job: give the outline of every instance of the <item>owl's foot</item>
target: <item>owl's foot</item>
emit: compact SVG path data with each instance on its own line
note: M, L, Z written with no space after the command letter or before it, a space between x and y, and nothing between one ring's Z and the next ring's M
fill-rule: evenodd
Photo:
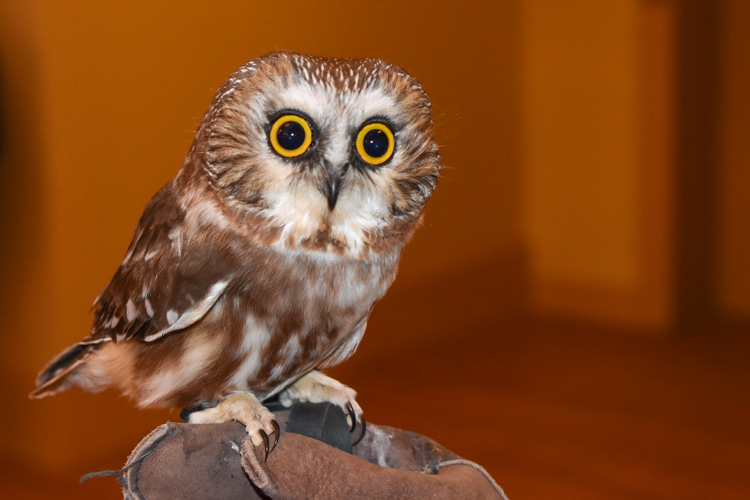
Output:
M244 425L250 438L255 446L264 445L266 455L275 448L278 443L280 432L280 428L273 415L266 407L261 404L253 394L244 392L230 395L214 407L191 413L188 418L188 423L222 423L234 420ZM269 438L270 434L274 434L274 444L270 447Z
M356 400L356 393L353 389L318 371L314 370L302 376L280 393L279 400L283 406L290 407L295 401L316 403L323 402L328 402L338 406L346 413L351 432L355 429L357 421L362 422L362 416L363 412Z

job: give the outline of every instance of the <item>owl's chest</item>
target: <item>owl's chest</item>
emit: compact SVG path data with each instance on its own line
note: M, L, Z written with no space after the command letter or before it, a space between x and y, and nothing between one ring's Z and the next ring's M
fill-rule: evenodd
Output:
M277 255L268 258L266 272L258 274L257 270L238 290L232 300L223 306L234 310L231 317L242 316L241 329L242 344L237 353L242 360L234 381L257 388L270 388L290 378L310 370L342 349L346 350L362 335L367 318L373 306L384 294L396 275L397 257L373 259L368 261L316 259L306 255Z
M212 400L233 391L253 390L260 395L271 394L295 378L323 364L331 365L342 361L356 349L373 306L384 294L395 276L397 257L367 261L327 261L257 252L237 274L205 317L183 332L174 332L152 342L123 342L111 345L118 349L128 349L140 368L137 377L137 398L148 403L183 405Z
M267 260L265 273L254 272L244 288L248 309L257 318L264 318L282 330L286 328L304 329L318 326L341 327L353 320L358 320L382 297L394 279L398 261L396 256L379 257L363 260L334 258L307 253L275 253Z

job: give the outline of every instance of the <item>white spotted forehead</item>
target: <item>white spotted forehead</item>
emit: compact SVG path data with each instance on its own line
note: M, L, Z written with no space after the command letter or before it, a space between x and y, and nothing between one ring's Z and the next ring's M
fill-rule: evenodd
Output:
M344 63L336 59L319 58L290 53L285 56L293 61L296 66L293 71L313 85L335 86L340 89L351 90L372 86L378 83L384 71L398 74L406 79L410 79L409 75L396 66L377 59L348 60ZM261 71L268 62L261 58L251 60L242 65L230 79L230 81L240 80L253 76L256 72Z
M390 66L378 60L372 60L362 61L358 63L351 61L347 64L336 64L325 60L306 58L297 55L296 59L299 69L299 75L310 83L315 85L332 86L338 89L347 91L371 87L380 81L382 69Z

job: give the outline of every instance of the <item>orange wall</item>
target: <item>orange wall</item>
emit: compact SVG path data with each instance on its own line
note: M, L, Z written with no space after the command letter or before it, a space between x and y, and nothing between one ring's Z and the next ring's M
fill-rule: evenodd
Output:
M721 66L719 113L719 168L718 197L719 202L718 255L719 261L717 282L719 306L724 313L735 318L750 319L750 89L750 3L744 0L724 0L722 16L724 27L720 41Z
M535 252L533 261L535 272L556 280L577 280L596 285L603 284L615 287L632 287L638 278L638 226L637 173L639 159L638 114L640 69L639 64L638 1L603 2L596 0L575 0L568 2L530 0L523 4L524 36L522 64L525 180L527 185L524 202L527 236Z
M4 280L6 346L0 354L0 378L5 381L2 400L15 409L0 413L2 457L15 457L15 463L42 464L55 473L83 472L100 464L95 458L111 453L121 458L144 433L165 419L165 413L135 411L128 403L111 395L89 396L73 392L33 403L25 399L38 369L58 350L84 336L90 327L89 305L119 265L142 209L152 194L178 170L196 127L216 88L243 61L280 48L325 55L380 57L399 64L418 77L433 100L438 138L446 168L422 228L406 253L397 286L403 289L471 262L492 260L520 243L518 196L515 3L397 1L305 3L236 1L132 2L6 0L0 6L4 123L9 138L2 160L5 199Z
M527 0L521 2L521 41L522 137L523 235L529 251L530 299L536 310L561 316L662 329L672 320L672 225L673 157L671 140L673 79L672 12L669 2L574 0L567 1Z

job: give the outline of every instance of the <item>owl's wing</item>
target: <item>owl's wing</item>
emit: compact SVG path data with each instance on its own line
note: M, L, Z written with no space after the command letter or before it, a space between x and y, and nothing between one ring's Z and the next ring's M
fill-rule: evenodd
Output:
M134 338L151 341L171 332L186 328L200 319L210 310L227 287L236 266L236 260L227 246L221 246L221 236L210 230L188 233L185 222L187 213L179 203L173 186L170 182L149 202L139 223L125 258L111 281L94 301L95 317L91 336L83 343L96 343L111 339L115 341Z

